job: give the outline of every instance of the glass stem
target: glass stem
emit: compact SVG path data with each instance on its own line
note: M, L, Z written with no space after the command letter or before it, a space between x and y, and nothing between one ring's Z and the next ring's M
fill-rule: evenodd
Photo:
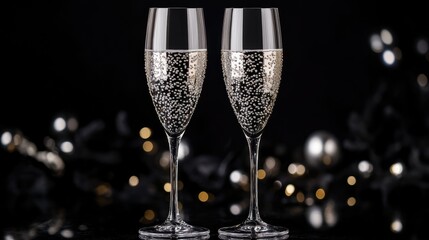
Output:
M170 152L170 182L171 186L170 193L169 211L168 216L166 221L173 223L177 223L182 221L179 210L178 205L178 160L177 158L179 146L183 133L175 136L171 136L167 133L168 140Z
M253 136L251 137L246 135L246 137L248 144L250 156L250 194L249 213L247 219L249 221L261 221L259 212L258 199L258 180L257 176L259 145L261 137L261 133L257 136Z

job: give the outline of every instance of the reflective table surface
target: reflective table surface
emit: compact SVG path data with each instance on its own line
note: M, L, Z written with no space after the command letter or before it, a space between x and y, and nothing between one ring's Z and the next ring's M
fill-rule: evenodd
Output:
M6 240L33 239L113 239L118 240L139 239L138 228L161 222L166 218L167 195L156 204L138 204L101 197L66 196L54 202L50 199L39 197L14 199L10 202L2 204L9 207L2 209L3 234L2 238ZM428 221L424 214L426 210L419 211L412 206L407 208L416 212L403 212L389 213L376 206L365 203L360 203L366 206L357 206L341 209L336 202L329 202L321 203L316 202L310 205L275 206L266 203L261 205L262 218L269 223L284 226L290 229L289 239L428 239L428 234L424 228ZM213 204L190 203L182 204L185 221L194 225L203 226L210 229L210 239L218 239L217 228L238 224L246 217L245 209L236 215L230 213L240 210L238 205L222 204L217 205Z

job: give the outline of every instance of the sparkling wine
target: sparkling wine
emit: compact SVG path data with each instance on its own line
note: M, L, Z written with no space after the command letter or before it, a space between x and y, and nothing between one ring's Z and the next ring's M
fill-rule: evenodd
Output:
M283 58L283 54L282 50L260 50L238 51L231 51L223 50L221 54L223 74L228 96L236 116L242 128L247 134L254 135L262 131L266 124L274 106L280 84Z
M183 51L155 51L145 50L145 67L147 80L150 93L154 105L159 118L164 128L168 133L173 135L183 133L191 118L199 98L202 88L207 62L207 50Z

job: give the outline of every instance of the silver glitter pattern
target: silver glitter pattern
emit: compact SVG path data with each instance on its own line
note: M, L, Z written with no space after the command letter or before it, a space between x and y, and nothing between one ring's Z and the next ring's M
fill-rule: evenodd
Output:
M165 130L171 134L179 134L183 132L187 126L192 116L201 92L207 63L207 51L203 50L193 51L153 51L145 50L145 68L148 86L152 100L159 118Z
M229 99L239 123L245 132L252 135L259 133L263 130L268 120L274 106L280 84L283 61L283 50L258 50L252 51L222 51L221 55L222 61L222 67L224 79Z

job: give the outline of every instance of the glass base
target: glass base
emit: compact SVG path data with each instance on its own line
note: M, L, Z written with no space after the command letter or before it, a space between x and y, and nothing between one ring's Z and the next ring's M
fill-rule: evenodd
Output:
M202 227L192 226L188 224L183 221L175 222L169 222L167 221L162 224L154 226L139 228L139 239L157 239L161 238L176 239L185 239L189 238L196 239L208 239L210 230Z
M289 236L289 229L280 226L276 226L270 225L262 221L257 221L247 220L240 224L233 226L220 228L218 231L220 239L232 239L255 238L259 238L280 239L287 239Z

